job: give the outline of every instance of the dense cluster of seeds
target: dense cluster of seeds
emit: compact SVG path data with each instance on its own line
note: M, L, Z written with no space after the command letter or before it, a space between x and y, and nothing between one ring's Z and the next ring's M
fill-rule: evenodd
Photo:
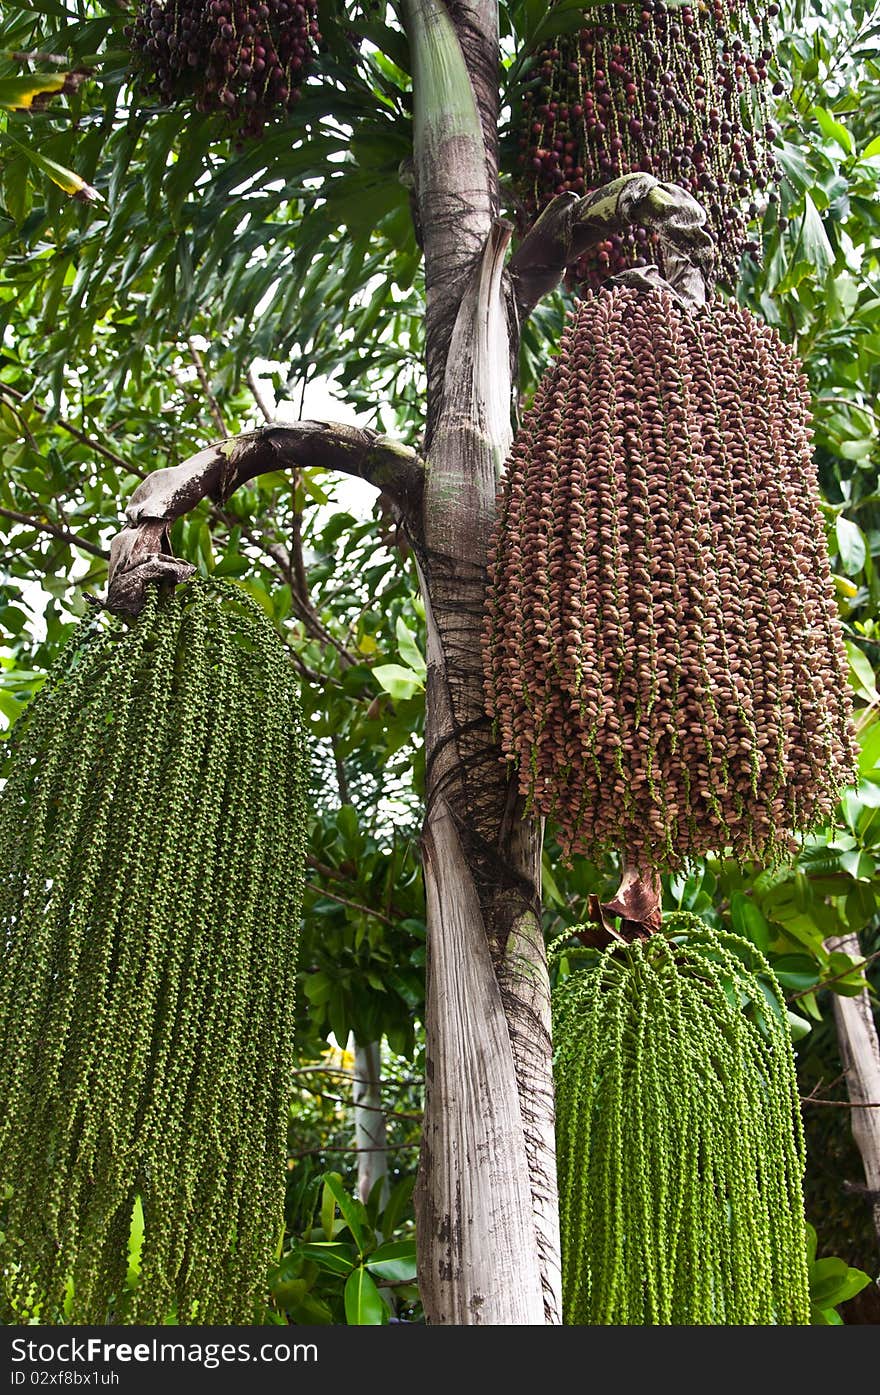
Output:
M783 998L767 962L743 939L715 932L696 917L681 913L666 918L663 931L645 942L599 951L566 950L559 957L571 971L554 990L553 1011L564 1318L568 1324L661 1325L808 1324L810 1311L802 1189L804 1153L795 1070Z
M135 625L107 617L85 620L14 731L0 804L0 1037L7 1045L0 1059L0 1308L5 1322L246 1323L254 1320L283 1220L296 949L304 867L304 755L297 695L283 647L260 610L232 583L195 582L162 602L154 589ZM130 1231L138 1200L145 1221L138 1279L129 1270Z
M590 13L595 22L577 34L562 36L536 59L537 78L524 93L519 157L520 185L527 212L533 216L555 195L566 190L587 194L618 176L640 170L687 188L707 210L708 225L717 243L719 272L734 286L741 254L747 245L746 213L756 216L755 191L764 191L775 201L774 184L781 176L768 146L775 136L768 109L769 70L773 49L767 19L753 19L744 0L716 0L710 5L667 5L661 0L647 0L643 5L608 5ZM608 275L657 259L645 228L605 240L583 260L577 274L595 286Z
M292 108L301 97L301 85L321 38L317 17L317 0L242 0L145 0L127 33L135 56L150 86L168 102L192 92L199 111L224 111L236 122L244 135L259 137L268 118Z
M788 849L790 833L807 829L833 809L842 785L850 778L855 753L845 655L830 575L811 445L808 389L796 358L776 334L735 303L715 302L691 317L666 293L617 286L583 299L518 434L501 490L490 567L485 642L487 706L507 757L518 762L520 789L535 810L556 818L565 849L593 855L624 850L641 866L678 867L712 849L771 863Z

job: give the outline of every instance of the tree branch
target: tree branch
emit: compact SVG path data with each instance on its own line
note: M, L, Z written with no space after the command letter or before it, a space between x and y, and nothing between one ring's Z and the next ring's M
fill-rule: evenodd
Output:
M187 345L190 356L195 367L199 381L215 425L222 436L227 436L227 428L218 401L211 388L210 383L201 354L196 345L194 340L191 336L187 341Z
M0 515L12 521L38 530L49 534L67 543L104 560L110 558L110 553L96 545L78 536L67 529L47 521L43 521L25 514L0 506Z
M247 369L246 378L250 390L264 420L267 424L271 424L273 420L273 414L268 402L263 393L262 387L252 365Z
M48 425L58 427L78 441L128 473L138 475L142 478L148 477L132 462L127 460L115 451L60 416L49 419L47 411L37 403L29 402L30 407ZM0 387L0 396L6 395L12 397L19 403L25 403L26 395L9 384L3 383Z
M207 498L221 505L236 488L260 474L290 468L323 467L366 479L391 499L409 530L419 529L425 469L415 451L368 428L309 421L263 428L210 446L179 465L154 471L133 491L126 513L127 525L111 543L108 609L137 615L142 607L146 581L156 579L184 580L194 570L170 554L169 525Z
M612 233L622 231L637 223L659 233L669 285L685 306L693 310L704 304L713 283L714 243L704 226L707 216L699 203L680 186L660 182L647 173L625 175L583 198L571 193L560 194L549 203L524 238L508 266L520 319L525 319L541 299L555 287L569 266L573 265L586 250ZM656 268L646 268L640 273L642 280L657 281Z

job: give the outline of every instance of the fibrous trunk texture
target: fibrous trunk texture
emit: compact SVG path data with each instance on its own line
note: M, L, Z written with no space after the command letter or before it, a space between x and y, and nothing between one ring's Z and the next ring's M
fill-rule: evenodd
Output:
M510 443L511 340L502 288L502 263L510 231L492 221L498 200L494 153L498 103L497 6L489 0L408 0L407 25L414 62L416 191L424 235L427 299L428 436L426 485L418 549L428 623L428 675L426 709L427 807L423 844L428 923L426 1119L416 1200L420 1290L429 1322L436 1324L542 1324L560 1317L548 982L540 923L540 829L534 820L524 821L515 785L508 779L483 708L480 630L497 476Z
M844 1070L851 1109L851 1127L862 1161L875 1233L880 1245L880 1096L880 1044L869 992L865 990L855 996L833 995L833 1008L841 1060ZM845 953L857 959L862 956L857 934L849 934L828 940L827 948Z
M561 977L554 992L555 1062L565 1321L570 1324L732 1325L809 1323L810 1305L803 1196L804 1148L796 1076L784 999L767 962L746 940L716 932L695 916L678 912L648 941L601 952L563 947L553 953Z
M195 582L168 598L152 587L136 624L105 616L84 621L13 733L0 806L0 1155L0 1289L4 1321L19 1323L248 1323L261 1320L268 1274L283 1222L296 951L304 866L304 758L297 694L283 646L257 606L233 584Z
M675 868L710 850L771 862L787 851L792 831L804 831L832 811L855 757L846 662L830 576L811 445L807 386L793 353L743 308L716 302L690 316L665 293L616 287L583 300L517 437L500 497L486 626L487 694L504 750L518 764L520 789L533 809L555 817L566 849L594 856L616 849L638 865Z

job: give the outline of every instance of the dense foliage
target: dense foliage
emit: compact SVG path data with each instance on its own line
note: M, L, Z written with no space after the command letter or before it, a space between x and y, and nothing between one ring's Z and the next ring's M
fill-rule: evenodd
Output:
M146 608L134 625L101 616L83 621L14 732L0 804L0 933L0 1029L7 1044L0 1067L0 1181L4 1189L1 1261L6 1320L100 1322L249 1322L258 1314L282 1218L288 1102L292 1087L292 1019L303 874L305 760L296 683L282 646L260 610L231 585L196 580L168 598L151 589Z

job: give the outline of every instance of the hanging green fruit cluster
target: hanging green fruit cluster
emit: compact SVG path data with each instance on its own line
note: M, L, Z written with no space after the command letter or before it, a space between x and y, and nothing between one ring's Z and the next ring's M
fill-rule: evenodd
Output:
M830 576L811 445L808 389L794 353L744 308L717 301L691 316L667 293L616 286L583 299L516 438L501 492L490 564L485 643L487 705L505 754L518 764L520 789L535 811L555 817L565 850L594 856L622 850L641 867L676 868L711 850L771 863L787 852L791 837L828 815L852 773L855 754L846 661Z
M303 880L306 765L295 684L283 646L257 606L234 584L195 581L165 600L152 588L143 613L134 625L109 617L85 620L12 734L0 804L0 1085L0 1305L6 1322L248 1323L254 1320L283 1222L296 951ZM139 1264L130 1265L130 1230L138 1199L145 1223Z
M680 912L665 919L663 932L628 946L612 945L606 952L564 949L555 956L570 972L554 990L553 1009L564 1320L570 1324L659 1325L806 1324L810 1319L806 1233L802 1193L804 1150L794 1061L783 998L766 960L743 939L713 931L696 917Z
M714 0L713 6L665 4L662 0L648 0L643 4L607 5L591 12L592 25L575 34L561 36L536 59L537 80L524 92L519 145L520 189L527 212L533 217L559 192L588 193L622 175L640 170L687 188L705 207L717 247L719 274L733 286L747 237L744 209L755 216L754 192L766 190L775 202L774 184L781 176L768 144L776 137L768 109L769 65L774 55L767 19L753 19L745 0ZM607 239L583 259L576 274L595 286L609 275L657 259L647 231L639 228Z
M267 120L294 107L301 96L301 86L321 39L317 17L317 0L260 0L259 4L233 0L143 0L133 24L125 30L146 84L168 103L192 91L198 111L224 111L246 136L260 137Z

